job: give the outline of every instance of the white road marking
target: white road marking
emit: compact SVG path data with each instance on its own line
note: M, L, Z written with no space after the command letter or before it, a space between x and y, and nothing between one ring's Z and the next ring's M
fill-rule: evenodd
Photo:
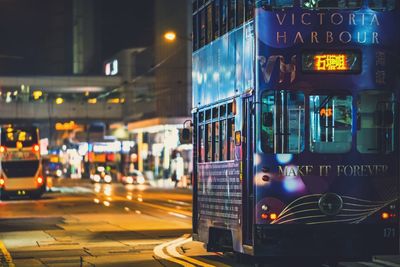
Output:
M182 201L168 200L169 204L170 203L186 206L191 206L192 204L185 202Z
M168 214L181 218L185 219L188 217L185 215L173 212L168 212Z

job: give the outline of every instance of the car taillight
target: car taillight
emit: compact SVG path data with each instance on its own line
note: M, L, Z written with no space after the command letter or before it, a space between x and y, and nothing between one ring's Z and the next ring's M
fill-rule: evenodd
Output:
M0 178L0 187L3 187L5 185L5 181L4 178Z
M37 176L37 183L40 185L42 185L44 181L44 179L43 178L39 176L38 178Z
M4 146L0 146L0 153L2 153L6 152L6 147Z
M33 146L33 151L35 152L39 152L40 150L40 146L37 144Z

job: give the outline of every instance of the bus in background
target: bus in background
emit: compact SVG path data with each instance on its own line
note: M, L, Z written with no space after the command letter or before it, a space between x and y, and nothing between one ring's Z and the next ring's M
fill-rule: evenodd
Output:
M0 159L0 196L2 200L12 197L22 197L27 196L35 199L40 198L46 189L46 183L42 173L42 165L40 153L39 138L39 132L37 127L14 127L10 126L1 128Z
M399 40L397 27L400 23L399 1L388 0L193 0L193 143L194 147L193 184L193 238L207 244L208 251L232 251L241 254L282 259L310 258L335 261L342 259L369 259L376 254L399 254L399 125L398 106L400 90L399 77Z

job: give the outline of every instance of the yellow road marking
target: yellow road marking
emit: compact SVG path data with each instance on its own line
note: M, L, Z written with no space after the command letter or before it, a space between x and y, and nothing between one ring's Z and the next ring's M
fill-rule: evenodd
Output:
M170 245L174 244L175 242L179 242L186 239L186 237L182 237L172 241L165 243L159 245L155 247L153 251L155 255L162 259L170 261L178 264L185 267L194 267L196 266L185 261L179 260L171 256L164 253L163 249Z
M176 249L177 247L182 245L188 242L192 241L192 238L187 238L173 243L167 247L167 252L171 255L176 258L182 259L189 262L194 264L198 266L207 267L215 267L215 265L212 265L190 257L180 254Z
M0 241L0 250L5 260L6 266L11 267L15 267L15 266L13 262L12 258L10 254L6 248L2 241Z

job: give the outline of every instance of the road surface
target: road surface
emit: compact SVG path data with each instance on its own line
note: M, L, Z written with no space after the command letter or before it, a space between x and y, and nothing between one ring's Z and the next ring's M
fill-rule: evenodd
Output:
M206 253L202 244L191 240L191 191L187 189L157 188L146 186L111 184L93 184L86 182L64 179L56 184L52 192L46 193L41 200L18 199L0 202L0 266L55 267L94 266L202 266L206 267L217 266L255 266L249 263L237 263L232 254ZM397 258L381 259L380 263L341 263L340 266L353 267L364 266L400 266ZM273 267L278 265L266 265Z

